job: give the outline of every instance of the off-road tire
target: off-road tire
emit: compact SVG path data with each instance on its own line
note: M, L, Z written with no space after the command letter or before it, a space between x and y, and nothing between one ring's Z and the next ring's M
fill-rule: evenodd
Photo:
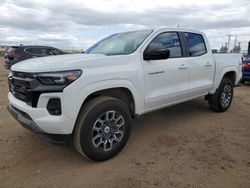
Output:
M125 104L120 100L115 98L104 96L100 96L102 97L97 97L91 100L84 105L80 111L77 119L73 134L73 142L74 146L79 153L83 156L90 160L97 161L102 161L110 159L119 153L123 148L126 144L130 134L131 116L128 108L126 104ZM94 125L97 120L101 114L112 110L117 112L121 114L123 118L125 123L123 126L123 135L120 142L116 143L115 147L108 151L102 151L94 146L93 141L93 131Z
M215 94L209 96L208 100L210 109L217 112L225 112L230 106L233 99L233 84L231 80L227 78L223 78L218 88L215 93ZM225 87L230 87L231 91L230 90L231 96L231 97L228 103L228 105L224 106L223 103L223 99L222 101L223 95L222 97Z

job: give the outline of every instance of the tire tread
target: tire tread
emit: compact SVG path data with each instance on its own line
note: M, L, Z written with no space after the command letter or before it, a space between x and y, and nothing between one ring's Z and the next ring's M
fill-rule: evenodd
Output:
M232 81L228 78L224 77L226 78L223 78L220 84L215 93L216 94L211 95L208 100L210 109L216 112L224 112L230 107L230 103L229 106L225 109L223 109L220 104L220 95L224 85L228 83L232 86L232 90L233 89L233 85ZM232 98L233 100L233 96L232 94Z
M81 142L81 130L84 125L84 123L90 112L103 103L111 100L113 101L115 100L121 102L119 99L107 96L99 96L101 97L97 97L87 102L81 109L77 118L73 134L73 144L75 148L81 155L90 160L94 160L92 159L91 159L87 156L84 153L82 149ZM100 160L94 159L97 161L102 161Z

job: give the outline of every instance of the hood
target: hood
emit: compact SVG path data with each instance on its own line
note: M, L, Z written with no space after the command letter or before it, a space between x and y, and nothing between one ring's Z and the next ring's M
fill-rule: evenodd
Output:
M69 70L80 69L86 66L87 62L97 59L102 58L107 56L100 54L67 54L65 55L59 55L43 57L38 58L34 58L22 61L13 65L11 68L12 71L25 72L47 72L60 71Z

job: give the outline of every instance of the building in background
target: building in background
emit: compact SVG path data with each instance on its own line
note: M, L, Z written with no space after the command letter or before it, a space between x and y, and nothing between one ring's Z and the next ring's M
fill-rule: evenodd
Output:
M228 47L228 45L226 41L225 46L223 46L223 43L220 49L220 53L227 53L228 49L227 45Z
M240 53L241 51L241 42L240 43L239 41L237 46L235 43L234 48L229 52L234 53Z

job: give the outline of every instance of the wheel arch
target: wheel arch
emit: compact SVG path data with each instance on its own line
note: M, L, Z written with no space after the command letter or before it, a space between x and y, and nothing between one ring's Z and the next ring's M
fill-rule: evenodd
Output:
M128 80L120 79L118 80L108 80L97 82L92 83L84 86L80 89L78 94L77 95L77 103L75 103L77 110L77 118L80 111L88 101L96 97L101 96L107 96L117 98L121 100L126 104L127 104L132 116L134 116L142 111L144 106L144 99L140 93L139 95L140 90L136 88L134 84L130 81ZM81 103L78 102L81 101Z
M230 71L229 71L225 73L224 74L222 78L223 80L223 78L227 78L231 80L234 85L236 85L236 79L237 75L236 71L232 71L234 70Z
M210 94L212 94L216 92L216 90L219 86L223 78L226 77L230 79L232 81L233 85L237 85L237 80L238 76L236 67L229 67L225 68L220 74L219 72L215 73L216 75L214 81L214 85L212 89L209 93Z
M112 88L109 88L98 90L89 94L83 102L81 106L81 108L84 108L85 104L94 98L102 96L106 96L116 98L122 101L127 105L132 117L134 117L136 112L135 109L135 101L134 97L132 93L128 88L124 87L116 87Z

